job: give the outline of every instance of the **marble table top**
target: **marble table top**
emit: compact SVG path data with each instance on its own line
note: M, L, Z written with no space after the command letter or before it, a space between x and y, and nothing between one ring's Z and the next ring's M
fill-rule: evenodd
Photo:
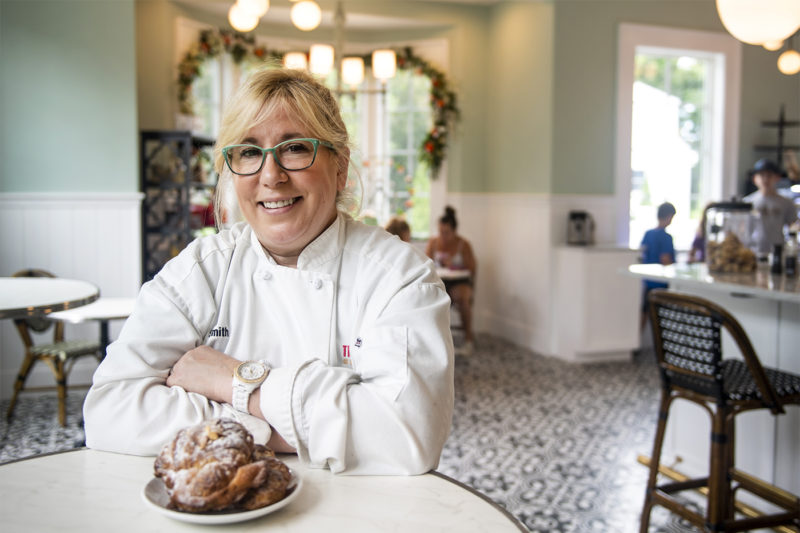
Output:
M0 318L19 318L42 315L91 303L99 297L99 289L94 285L85 281L61 278L31 277L1 277L0 282Z
M302 478L302 487L296 498L280 510L249 521L225 525L226 530L300 532L319 531L334 532L410 532L419 533L448 531L497 533L528 531L505 510L474 490L436 472L418 476L357 476L335 475L328 470L305 468L295 456L278 456ZM207 526L176 521L148 507L142 499L142 491L153 478L153 457L139 457L82 449L73 451L37 457L0 466L0 512L4 531L82 531L87 532L210 531Z

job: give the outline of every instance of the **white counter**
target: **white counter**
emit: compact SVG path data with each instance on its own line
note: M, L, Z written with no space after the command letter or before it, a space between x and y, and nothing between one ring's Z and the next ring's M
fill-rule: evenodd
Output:
M800 374L800 279L771 274L768 268L760 267L756 272L745 274L729 274L709 273L705 264L646 265L636 264L628 267L627 274L640 278L667 282L671 290L694 294L719 304L731 313L742 325L749 337L763 365ZM748 413L737 417L736 463L739 468L769 481L795 494L800 494L800 408L788 405L785 415L776 417L764 412ZM708 415L688 402L676 401L672 409L665 444L664 463L669 464L669 454L682 458L684 464L677 468L693 476L707 468L708 442L697 435L708 435ZM732 340L726 333L723 337L723 353L725 357L741 357Z
M632 275L646 279L663 281L668 283L679 282L682 286L698 288L724 293L731 293L743 296L750 296L791 302L800 303L800 277L788 277L769 273L768 267L760 267L756 272L737 274L715 273L710 272L704 262L694 264L675 264L667 266L656 264L636 264L628 267L628 272Z
M552 340L552 355L572 362L592 362L618 360L630 360L634 350L639 348L640 283L628 276L622 275L618 272L637 259L639 251L614 245L600 245L586 246L563 246L555 249L554 294ZM612 305L614 312L608 312Z

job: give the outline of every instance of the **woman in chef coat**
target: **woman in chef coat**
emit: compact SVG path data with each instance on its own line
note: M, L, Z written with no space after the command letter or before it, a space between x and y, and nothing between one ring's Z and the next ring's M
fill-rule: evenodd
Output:
M346 214L349 138L333 94L308 74L297 70L267 69L252 75L225 109L215 152L215 167L220 177L217 211L244 218L219 234L194 241L142 287L134 311L97 371L84 408L87 444L90 448L144 455L156 454L181 428L217 417L235 417L253 433L256 440L282 452L294 452L309 466L360 474L419 474L435 468L450 427L453 402L453 348L449 325L449 299L431 261L380 228L362 225Z

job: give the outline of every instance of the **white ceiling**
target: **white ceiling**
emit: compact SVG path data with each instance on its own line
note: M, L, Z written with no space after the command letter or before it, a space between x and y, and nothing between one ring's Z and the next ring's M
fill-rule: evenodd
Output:
M409 28L417 28L435 25L410 17L393 17L347 12L345 26L350 29L387 30ZM176 0L176 3L218 15L227 16L228 11L236 0ZM291 25L290 14L291 5L284 2L279 4L273 0L267 13L262 18L262 23L277 25ZM412 0L420 2L446 2L470 5L491 5L501 0ZM327 10L323 7L321 27L334 28L334 10Z

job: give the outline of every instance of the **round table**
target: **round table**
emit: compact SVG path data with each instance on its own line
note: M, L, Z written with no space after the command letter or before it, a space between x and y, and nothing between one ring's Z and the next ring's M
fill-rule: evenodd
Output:
M132 312L136 299L132 297L100 297L99 299L86 305L71 309L51 313L48 318L75 324L94 320L100 324L100 342L101 354L105 356L107 348L110 342L109 321L127 319Z
M31 277L0 277L0 318L21 318L45 315L55 311L59 311L88 304L96 300L99 296L99 289L94 285L86 281L61 278Z
M418 476L357 476L335 475L328 470L305 468L294 455L279 456L304 481L301 491L294 500L282 509L254 520L224 526L226 530L237 531L325 532L370 533L387 531L420 533L448 531L501 533L527 531L512 515L480 493L446 476L434 472ZM144 487L153 477L153 457L139 457L82 449L17 461L0 466L0 513L3 531L12 532L80 531L89 532L212 531L204 526L175 521L146 506L141 496Z

